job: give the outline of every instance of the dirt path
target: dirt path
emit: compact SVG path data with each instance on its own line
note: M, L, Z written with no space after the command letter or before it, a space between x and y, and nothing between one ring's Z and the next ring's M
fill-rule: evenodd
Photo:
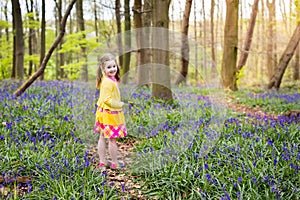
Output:
M141 187L141 186L137 184L135 180L137 178L130 174L129 170L127 170L126 166L130 166L131 161L130 157L130 153L133 152L133 148L137 143L137 141L131 138L128 138L124 143L122 142L116 142L118 143L119 151L119 158L117 159L124 161L125 163L125 168L121 170L115 170L107 169L106 172L102 172L103 176L107 176L108 185L109 184L116 187L120 196L120 199L146 199L142 196ZM97 148L96 144L91 147L90 154L94 159L93 164L95 168L99 163L99 158L97 152ZM109 156L107 154L107 160L109 160Z

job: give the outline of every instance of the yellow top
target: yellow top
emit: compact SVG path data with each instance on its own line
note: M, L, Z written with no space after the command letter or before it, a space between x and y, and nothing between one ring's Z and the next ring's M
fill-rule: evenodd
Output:
M122 110L123 102L121 102L120 93L120 92L117 86L117 83L105 76L103 76L100 87L100 94L99 98L97 102L98 107L105 109L107 109L113 111L118 111Z

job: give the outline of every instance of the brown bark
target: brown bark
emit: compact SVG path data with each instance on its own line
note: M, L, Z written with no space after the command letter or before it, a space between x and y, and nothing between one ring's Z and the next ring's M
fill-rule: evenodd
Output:
M296 50L295 61L293 68L293 79L294 81L299 80L300 76L299 78L300 74L299 75L300 71L300 51L299 44Z
M118 34L117 38L118 50L119 60L119 64L122 68L123 64L123 58L122 54L123 49L121 33L122 32L121 27L121 18L120 9L121 5L120 4L120 0L115 0L115 12L117 28L117 32Z
M226 18L224 32L224 45L223 56L221 73L223 86L228 89L235 91L238 89L236 83L236 64L237 58L238 36L238 8L239 0L226 0Z
M42 0L42 10L41 14L42 12L41 25L41 34L40 47L41 45L40 54L40 64L42 63L45 56L46 48L46 29L45 12L45 0ZM43 72L40 77L41 80L44 80L44 72Z
M214 17L215 1L213 0L211 0L211 4L210 17L211 40L211 46L212 62L213 62L212 65L211 74L212 78L216 78L217 76L217 65L215 49L215 45L214 30Z
M152 36L152 43L154 47L159 47L162 49L153 49L153 63L157 64L159 65L154 66L153 71L152 97L156 98L163 99L167 101L172 99L172 95L170 79L169 56L169 37L168 33L165 29L169 29L169 10L170 0L165 0L163 1L152 1L153 5L152 16L153 27L164 28L163 30L155 30Z
M269 81L268 87L269 89L274 88L279 89L285 71L287 67L289 62L294 54L295 51L298 45L300 38L300 22L298 22L297 27L296 27L292 36L286 48L279 61L279 63L276 69L277 69L274 73L270 82Z
M137 48L138 50L136 54L136 64L138 76L138 85L142 85L143 83L143 71L141 67L143 61L142 60L142 51L141 53L143 46L143 29L141 29L143 24L142 21L142 0L134 0L134 5L133 9L134 17L134 26L136 33L136 38Z
M17 97L21 95L44 71L46 67L47 63L56 47L57 47L59 43L63 37L65 33L65 28L67 19L73 7L73 6L76 2L76 0L72 0L69 5L64 15L61 23L61 27L59 35L58 35L47 53L42 62L38 70L28 79L22 84L22 86L17 89L14 93L15 96Z
M85 31L85 27L83 13L83 0L77 0L76 5L76 11L77 23L78 31L81 32L81 39L84 40L86 39L86 36L84 32ZM81 76L80 80L86 82L88 81L88 74L87 57L86 46L85 44L81 44L81 49L80 56L84 61L84 62L81 67Z
M181 83L186 83L186 78L188 73L189 57L189 47L188 38L189 20L192 2L192 0L186 0L184 14L183 13L182 29L181 34L182 32L181 39L181 54L180 65L181 63L180 73L178 77L177 78L176 83L177 85Z
M270 81L273 73L274 73L276 64L276 59L277 61L276 54L276 46L275 27L276 22L275 19L275 0L273 0L270 2L267 0L267 5L269 13L268 33L267 55L267 69L269 81Z
M255 1L252 7L252 11L250 19L249 26L247 30L246 38L244 42L244 46L242 50L241 57L240 55L239 61L237 67L237 72L239 72L246 63L249 53L250 48L251 46L253 35L256 19L258 8L258 6L259 0L255 0Z
M15 54L14 56L15 60L15 69L14 67L15 73L15 78L20 79L22 80L24 77L24 55L25 51L23 33L23 27L21 10L19 2L19 0L16 0L12 1L13 18L15 37L14 36L15 40L14 46Z
M124 40L125 49L131 49L131 35L129 32L131 29L131 25L130 8L130 0L124 0L124 5L125 27L125 42ZM130 61L131 53L129 52L124 52L123 59L123 64L122 68L123 75L126 75L130 68ZM124 82L122 83L127 83L128 76L124 76L122 80Z

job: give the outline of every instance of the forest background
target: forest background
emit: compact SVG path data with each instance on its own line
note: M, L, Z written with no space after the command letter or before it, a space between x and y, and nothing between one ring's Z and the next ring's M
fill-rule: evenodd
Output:
M168 22L165 28L172 32L187 35L189 42L188 52L191 63L184 64L182 56L170 53L170 62L168 66L182 75L191 85L203 84L203 76L207 80L211 79L217 70L225 87L236 91L239 84L245 86L255 85L264 86L269 85L275 73L280 70L280 59L287 52L284 52L288 45L299 19L299 10L298 1L269 0L265 1L186 1L184 5L183 1L170 1L166 9L162 6L155 8L154 3L150 1L96 1L90 2L81 0L76 2L76 8L71 11L66 27L66 33L48 62L44 72L40 78L47 80L76 79L84 81L94 81L97 67L97 57L104 53L103 51L115 44L120 47L131 45L137 38L127 38L124 33L140 28L152 26L156 27L152 13L158 8L158 13L165 13L165 17ZM59 23L69 2L60 0L52 1L35 1L31 0L21 1L20 4L12 5L10 1L1 1L0 30L1 36L0 79L16 78L21 79L27 79L38 69L46 53L59 33L60 27ZM235 9L237 24L232 17L227 23L232 24L237 42L232 55L223 59L226 50L224 46L229 37L225 33L229 30L224 30L226 21L226 11L231 7ZM143 52L139 50L134 50L128 53L119 54L119 61L123 74L146 62L140 60ZM286 62L283 79L284 82L299 80L299 47L290 55L291 61ZM242 66L233 66L240 64L243 54L247 54L246 60ZM182 44L182 49L187 49L182 39L175 38ZM181 82L179 78L171 77L171 81L177 83ZM256 20L251 20L252 15L256 12ZM148 63L153 55L148 53ZM252 37L249 28L253 26ZM247 40L249 48L245 50ZM226 83L225 78L231 81ZM116 37L119 33L121 37ZM297 44L297 40L292 42ZM229 60L233 60L231 65Z

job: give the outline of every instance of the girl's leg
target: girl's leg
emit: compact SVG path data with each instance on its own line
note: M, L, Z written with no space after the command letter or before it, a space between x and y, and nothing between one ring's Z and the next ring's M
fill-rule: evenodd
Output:
M112 161L112 163L116 163L114 164L118 163L117 157L118 151L118 147L116 141L116 139L112 138L114 139L109 139L109 151Z
M100 135L100 137L98 143L98 152L100 159L100 163L104 163L108 162L106 160L106 141L104 137Z

